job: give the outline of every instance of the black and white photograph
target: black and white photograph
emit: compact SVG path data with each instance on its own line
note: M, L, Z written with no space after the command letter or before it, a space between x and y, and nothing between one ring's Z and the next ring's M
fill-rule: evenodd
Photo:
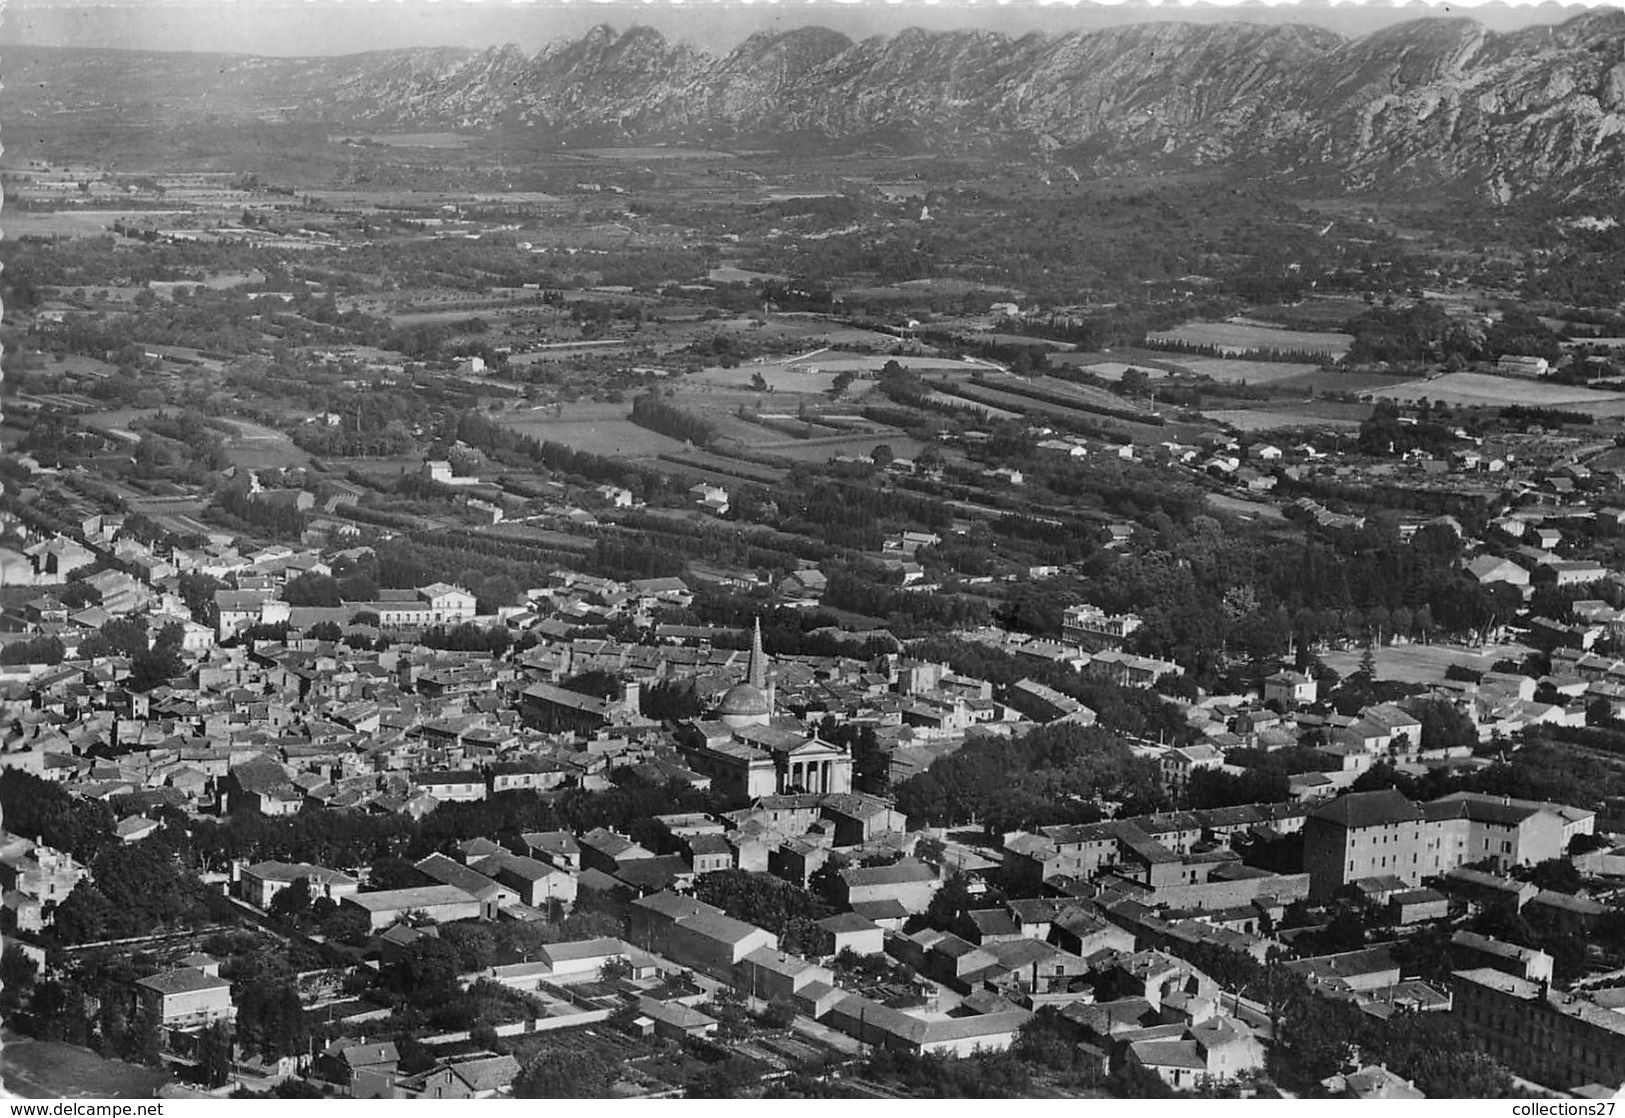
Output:
M461 1116L485 1099L568 1099L572 1108L713 1099L881 1107L917 1118L955 1099L1030 1099L1042 1114L1221 1106L1217 1101L1502 1100L1484 1113L1608 1118L1625 1081L1625 12L1619 6L543 0L9 0L0 21L0 1088L11 1117L201 1118L212 1101L426 1100Z

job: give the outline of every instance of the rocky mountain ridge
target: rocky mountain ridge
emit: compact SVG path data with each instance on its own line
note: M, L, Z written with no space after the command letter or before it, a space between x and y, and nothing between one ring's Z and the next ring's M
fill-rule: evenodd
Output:
M296 97L299 117L370 129L523 128L566 143L781 142L790 137L947 150L999 150L1013 144L1100 173L1218 167L1355 190L1414 189L1448 184L1502 199L1535 192L1614 195L1625 181L1625 10L1593 12L1560 25L1496 35L1467 19L1421 19L1354 40L1303 25L1157 23L1062 35L914 31L857 41L817 26L756 35L718 56L639 26L620 33L606 26L531 54L511 46L479 52L419 50L307 60L233 59L197 71L239 101Z

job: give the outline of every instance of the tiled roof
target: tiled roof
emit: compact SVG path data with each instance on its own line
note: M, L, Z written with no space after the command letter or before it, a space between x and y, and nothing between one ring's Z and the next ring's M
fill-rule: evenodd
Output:
M1205 1070L1207 1064L1196 1043L1191 1040L1138 1041L1129 1046L1138 1063L1148 1067L1173 1067Z
M819 928L834 934L874 931L879 930L879 926L854 912L838 914L815 922Z
M1422 808L1394 789L1383 789L1369 792L1351 793L1341 796L1311 813L1310 818L1338 825L1350 830L1422 820L1424 816Z
M854 867L841 871L841 876L849 886L863 887L881 885L922 883L936 880L936 873L931 867L919 862L904 860L889 866L869 867Z
M501 888L497 883L488 877L441 854L435 852L416 863L416 869L444 885L455 887L472 897L484 897Z
M195 968L181 967L137 980L138 985L167 996L230 987L229 981Z
M504 1055L478 1059L462 1061L451 1065L449 1070L468 1085L470 1089L478 1092L499 1090L511 1084L520 1072L519 1064L513 1056Z
M345 898L347 903L353 903L371 912L425 908L453 904L467 904L472 899L467 892L455 886L443 884L369 893L358 893Z

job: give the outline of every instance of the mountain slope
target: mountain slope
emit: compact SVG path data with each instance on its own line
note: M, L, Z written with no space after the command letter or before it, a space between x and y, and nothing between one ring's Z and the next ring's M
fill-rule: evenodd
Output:
M847 141L904 134L919 144L949 149L1041 146L1105 172L1221 166L1358 189L1460 186L1501 197L1534 192L1616 192L1625 175L1625 11L1599 11L1558 26L1497 35L1468 20L1422 19L1354 40L1306 26L1152 24L1057 36L913 31L856 42L820 27L757 35L717 57L643 27L619 33L605 26L529 55L513 46L485 51L415 51L308 60L70 52L72 61L25 51L6 84L25 110L71 103L76 90L106 105L110 86L173 110L243 112L274 106L303 119L370 128L528 128L562 142L761 141L792 134Z

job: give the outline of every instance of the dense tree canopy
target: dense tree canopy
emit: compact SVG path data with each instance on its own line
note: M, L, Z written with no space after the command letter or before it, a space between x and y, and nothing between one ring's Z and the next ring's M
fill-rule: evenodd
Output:
M977 821L992 834L1056 823L1097 821L1104 814L1095 802L1102 798L1149 808L1163 801L1159 773L1151 762L1134 756L1126 744L1104 729L1068 724L1037 728L1019 739L987 738L973 740L897 787L897 806L914 821L936 824Z
M619 1076L619 1066L603 1054L590 1050L543 1050L523 1066L513 1085L513 1097L528 1099L605 1098Z
M807 924L828 914L828 910L815 896L791 883L769 874L742 870L723 870L700 875L695 884L695 897L719 908L732 917L757 925L783 938L788 932L795 938L807 939Z

